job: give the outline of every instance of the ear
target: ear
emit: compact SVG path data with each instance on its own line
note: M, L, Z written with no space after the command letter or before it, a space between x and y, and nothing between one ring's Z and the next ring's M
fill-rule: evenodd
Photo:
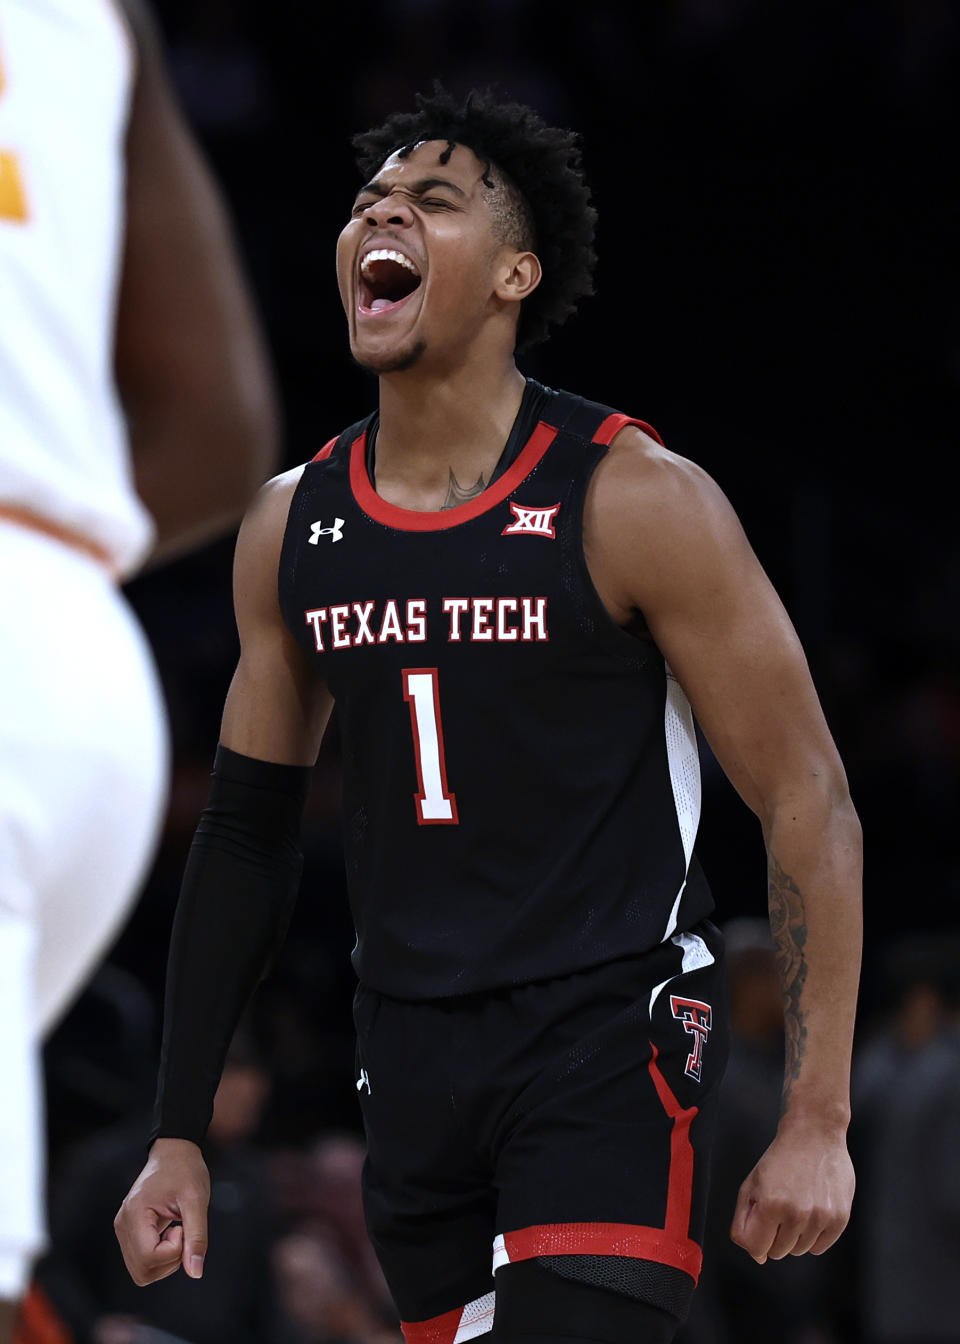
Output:
M495 273L494 292L497 298L507 302L519 302L527 298L540 283L542 272L538 258L533 252L506 252L499 261Z

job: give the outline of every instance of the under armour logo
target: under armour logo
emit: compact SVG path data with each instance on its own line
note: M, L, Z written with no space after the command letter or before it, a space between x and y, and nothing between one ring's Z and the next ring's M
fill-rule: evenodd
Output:
M356 1082L356 1086L358 1093L359 1093L365 1085L370 1096L371 1090L369 1078L367 1071L365 1069L361 1069L359 1077Z
M684 1031L694 1037L693 1048L686 1061L685 1074L700 1083L701 1079L703 1051L712 1025L712 1010L710 1004L676 995L671 995L670 1002L673 1017L684 1022Z
M344 522L343 518L335 518L334 525L330 527L323 527L321 521L317 521L311 524L311 535L309 539L309 544L317 545L321 536L331 535L333 543L342 539Z
M527 507L511 502L510 507L515 517L516 521L503 529L501 535L518 535L522 534L543 536L549 538L554 538L556 534L552 521L561 506L559 503L553 506L537 508Z

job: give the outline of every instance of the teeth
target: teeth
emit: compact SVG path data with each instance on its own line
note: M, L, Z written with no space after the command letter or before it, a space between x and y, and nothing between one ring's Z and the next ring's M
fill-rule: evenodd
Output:
M390 249L374 249L365 254L361 263L361 273L365 273L373 262L387 260L395 261L406 268L414 275L419 277L419 272L413 262L403 254L398 251Z

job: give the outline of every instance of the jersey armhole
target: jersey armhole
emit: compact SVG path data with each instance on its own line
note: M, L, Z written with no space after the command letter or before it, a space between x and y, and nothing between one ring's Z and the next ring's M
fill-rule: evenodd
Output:
M619 413L613 413L603 421L593 436L593 442L600 444L609 445L620 430L628 425L634 425L650 436L661 446L665 446L659 432L647 422Z
M643 613L638 610L634 619L624 626L618 624L607 609L594 582L587 559L584 534L586 499L594 473L605 457L611 440L626 424L635 424L646 432L651 432L647 423L621 414L610 414L599 427L590 443L589 458L584 461L581 475L576 488L576 501L571 524L570 542L572 549L573 573L576 577L579 592L578 597L585 613L593 623L597 636L609 651L630 661L641 660L648 666L651 648L656 651L657 658L662 660Z
M314 462L326 460L331 456L340 436L335 436L328 441L324 446L310 461Z

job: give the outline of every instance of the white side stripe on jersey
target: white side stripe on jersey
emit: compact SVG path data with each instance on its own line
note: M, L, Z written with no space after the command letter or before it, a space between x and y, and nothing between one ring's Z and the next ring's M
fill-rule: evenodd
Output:
M697 741L692 711L685 694L668 665L666 671L667 683L664 716L664 728L670 780L685 859L684 879L673 905L668 923L661 941L666 941L674 932L700 819L702 794Z
M700 935L683 932L672 937L671 941L682 950L682 962L680 971L657 985L651 993L649 1004L649 1013L652 1017L653 1007L660 993L666 985L681 976L694 970L714 964L715 958Z
M667 681L664 725L669 773L685 860L684 877L672 907L662 941L669 939L682 951L682 969L655 987L650 995L649 1010L651 1015L657 998L664 987L679 976L701 967L711 965L715 959L700 936L685 932L674 934L700 819L702 794L698 747L692 711L685 694L668 665L666 671Z

